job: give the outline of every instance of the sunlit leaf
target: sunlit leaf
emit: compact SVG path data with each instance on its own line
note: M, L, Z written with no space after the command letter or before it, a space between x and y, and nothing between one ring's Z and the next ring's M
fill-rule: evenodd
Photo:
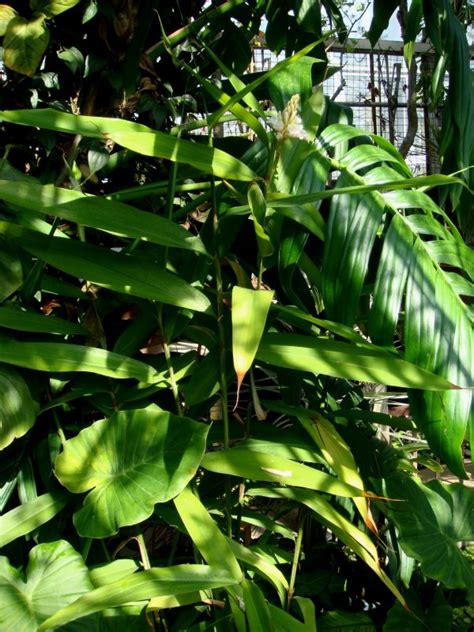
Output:
M0 557L0 627L4 630L15 630L19 632L37 632L39 625L58 611L92 589L92 585L88 577L88 570L80 554L76 552L68 542L61 541L39 544L29 552L29 562L24 574L11 566L6 557Z
M173 501L190 537L207 563L226 572L230 575L234 575L238 584L242 574L238 563L228 542L213 520L204 506L198 498L189 488L184 488Z
M267 317L274 295L273 291L259 291L235 286L232 291L232 343L234 366L237 376L237 399L243 379L253 363L260 341L264 331Z
M89 492L82 507L74 516L75 526L81 535L89 537L105 537L115 534L121 526L137 524L150 516L156 503L168 501L181 492L195 473L204 452L208 426L196 422L188 418L175 416L151 405L144 409L124 411L113 414L110 418L96 422L65 443L63 451L56 460L55 473L62 484L75 493Z
M19 73L29 76L33 76L40 63L49 42L49 32L45 24L45 20L43 15L39 15L37 18L30 20L20 17L15 17L8 23L4 37L3 44L3 60L6 67Z
M118 379L134 378L141 382L152 383L160 379L159 374L150 366L135 359L98 348L64 343L32 342L18 342L12 339L2 339L0 349L0 362L35 370L58 372L79 372L96 373Z
M280 367L325 374L331 376L397 386L435 390L441 390L458 388L445 379L386 352L378 348L369 349L330 339L291 334L268 333L264 336L257 353L257 359Z
M82 617L109 607L117 607L135 601L148 600L154 597L167 596L177 596L195 591L212 589L224 587L235 583L235 577L218 569L197 564L184 564L165 568L154 568L135 574L113 583L96 589L79 598L72 604L62 609L57 608L56 612L38 628L38 632L58 627L78 618Z
M20 505L0 516L0 548L22 536L30 533L53 518L65 505L65 494L61 492L53 492L44 494L26 503Z

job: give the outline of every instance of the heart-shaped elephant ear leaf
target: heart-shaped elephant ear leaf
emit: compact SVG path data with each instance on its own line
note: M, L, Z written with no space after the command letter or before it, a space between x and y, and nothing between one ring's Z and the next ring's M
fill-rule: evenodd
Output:
M79 534L85 537L103 538L115 534L120 527L135 524L151 516L155 503L166 502L180 493L195 474L204 454L209 427L185 417L178 417L162 410L153 404L144 409L119 411L107 419L96 422L65 443L63 452L57 458L55 468L56 476L65 487L76 494L92 490L85 499L83 506L74 516L74 523Z
M32 397L25 381L19 372L8 366L0 364L0 450L2 450L10 444L16 439L26 434L30 428L34 425L38 408L37 404Z
M34 632L40 624L59 610L93 589L86 566L80 554L76 552L70 544L64 541L58 541L35 546L30 552L25 581L20 572L10 565L6 557L0 557L0 630L19 632Z
M390 498L407 501L389 503L389 515L399 529L399 544L408 555L420 561L422 570L425 575L442 582L449 588L467 588L469 599L474 599L474 570L458 546L460 542L469 542L474 540L474 491L469 487L454 483L447 485L435 480L423 485L406 475L398 475L385 480L386 486L384 492Z

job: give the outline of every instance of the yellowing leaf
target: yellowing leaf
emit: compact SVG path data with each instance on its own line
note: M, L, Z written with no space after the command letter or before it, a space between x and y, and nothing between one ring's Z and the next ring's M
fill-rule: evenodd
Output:
M237 403L239 395L240 387L245 376L253 362L264 331L267 315L271 305L274 293L273 291L257 291L235 286L232 292L232 342L234 366L237 376Z
M39 65L49 42L49 32L45 24L43 15L41 15L33 20L27 20L21 17L16 17L10 20L6 29L3 43L4 51L4 62L6 67L16 72L29 76L33 76Z
M10 21L18 15L16 11L9 5L1 4L0 7L0 36L4 36L8 25Z

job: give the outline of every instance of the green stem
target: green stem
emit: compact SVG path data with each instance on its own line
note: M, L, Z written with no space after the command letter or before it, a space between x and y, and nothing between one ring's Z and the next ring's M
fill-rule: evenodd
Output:
M294 589L296 578L301 552L304 531L305 515L300 514L300 518L299 523L297 536L295 544L293 559L292 563L290 579L289 584L287 595L287 610L289 610L294 593Z
M150 561L143 534L136 535L136 539L140 552L140 554L144 570L149 570L151 567Z
M159 325L162 337L162 344L169 375L169 379L178 415L183 416L183 410L179 395L179 391L175 375L170 351L163 323L162 307L161 303L158 308L158 315Z

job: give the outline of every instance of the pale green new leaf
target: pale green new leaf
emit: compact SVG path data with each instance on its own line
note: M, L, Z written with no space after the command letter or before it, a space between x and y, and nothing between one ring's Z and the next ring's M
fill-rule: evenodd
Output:
M185 417L178 417L160 409L153 404L144 409L115 412L110 418L96 422L65 443L63 451L56 460L55 473L62 484L75 494L89 491L82 508L74 514L74 525L81 536L100 538L115 534L120 527L139 523L150 516L156 503L166 502L180 493L195 474L204 453L207 434L209 427Z
M232 343L234 367L237 375L237 399L243 379L253 363L261 339L264 331L267 317L272 302L274 291L260 291L234 286L232 293Z
M61 492L53 492L44 494L24 504L18 506L6 513L0 516L0 548L13 541L33 531L50 520L66 505L65 494Z
M16 439L26 434L34 424L38 410L38 405L33 399L26 383L22 375L13 368L0 364L0 450L4 449Z
M164 568L154 568L134 574L116 582L96 589L83 596L70 605L57 611L38 628L38 632L58 627L76 619L107 608L116 607L135 601L149 600L155 597L168 596L178 596L196 591L220 588L231 585L235 583L235 577L217 568L196 564L185 564Z
M30 0L31 9L37 13L43 13L49 17L53 17L71 8L77 4L81 0Z

